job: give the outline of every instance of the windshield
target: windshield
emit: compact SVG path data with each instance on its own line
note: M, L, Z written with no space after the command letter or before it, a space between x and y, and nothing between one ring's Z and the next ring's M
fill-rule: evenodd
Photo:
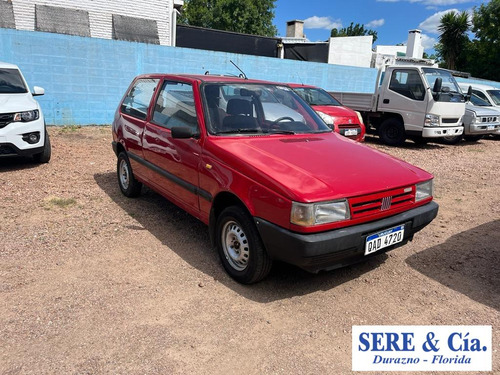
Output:
M339 102L333 97L324 90L317 88L300 87L296 87L292 89L303 99L310 105L324 105L341 106L341 103Z
M5 68L0 70L0 94L21 93L27 93L28 91L25 85L20 73L18 69L13 69Z
M488 102L483 99L476 94L472 92L471 96L470 101L473 105L478 106L486 106L491 107L492 105Z
M434 85L437 78L442 78L442 85L441 94L444 94L438 96L437 101L463 101L463 96L455 79L450 72L445 70L434 68L422 68L426 80L431 90L434 88Z
M488 93L493 101L495 105L500 105L500 90L498 89L494 89L496 90L487 90Z
M227 135L244 134L248 135L314 133L331 132L331 130L303 100L288 87L279 85L242 83L206 83L202 90L204 98L206 118L209 119L206 123L208 132L214 135Z

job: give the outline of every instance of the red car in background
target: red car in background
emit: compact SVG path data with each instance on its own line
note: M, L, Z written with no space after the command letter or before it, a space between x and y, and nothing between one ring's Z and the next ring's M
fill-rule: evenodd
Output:
M329 126L336 132L347 137L360 142L364 140L366 130L360 113L344 106L326 91L320 88L313 86L301 84L287 84L318 113L325 123Z

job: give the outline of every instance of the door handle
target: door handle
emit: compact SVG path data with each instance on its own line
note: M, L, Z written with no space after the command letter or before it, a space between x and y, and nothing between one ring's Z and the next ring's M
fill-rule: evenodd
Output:
M391 101L388 99L384 99L383 102L385 104L387 104Z

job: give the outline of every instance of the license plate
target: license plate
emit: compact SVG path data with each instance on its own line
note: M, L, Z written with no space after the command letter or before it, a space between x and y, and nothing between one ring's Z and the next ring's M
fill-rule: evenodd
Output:
M358 133L357 129L346 129L344 133L345 136L353 136L358 134Z
M494 130L495 128L495 126L493 125L488 125L487 128L487 130Z
M404 224L396 227L392 228L370 235L366 238L365 249L365 256L375 252L387 247L403 241L404 235Z

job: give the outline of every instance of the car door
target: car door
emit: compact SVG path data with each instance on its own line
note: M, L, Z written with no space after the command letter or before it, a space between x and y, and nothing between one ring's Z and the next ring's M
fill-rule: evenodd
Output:
M421 131L425 120L425 110L427 106L427 94L419 72L415 69L402 68L393 70L390 79L389 86L380 94L378 109L381 111L401 113L404 118L406 130L412 130Z
M200 140L193 138L183 139L173 138L171 130L174 127L188 127L199 134L199 128L192 85L188 83L169 80L162 81L161 87L152 105L150 121L146 123L143 140L144 157L150 169L150 182L173 201L188 211L194 214L199 211L199 199L198 195L200 154L201 150Z
M138 162L144 158L142 146L142 140L146 122L149 106L160 79L146 77L135 80L131 85L120 106L119 117L120 128L122 132L122 137L127 151L135 174L143 179L147 179L148 171L143 164Z

